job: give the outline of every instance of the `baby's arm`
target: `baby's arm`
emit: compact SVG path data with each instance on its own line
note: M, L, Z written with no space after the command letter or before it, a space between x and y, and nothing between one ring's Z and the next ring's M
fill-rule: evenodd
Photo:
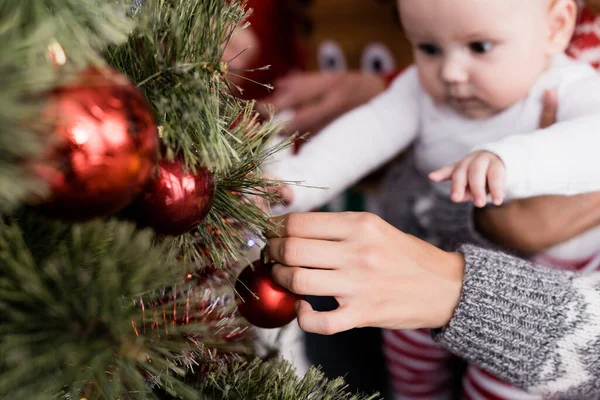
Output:
M298 155L291 156L267 166L266 171L269 175L281 180L290 181L302 181L305 185L328 188L324 190L292 185L291 203L283 209L275 209L274 213L310 210L326 203L345 189L392 158L410 144L417 134L419 122L419 100L421 91L415 67L411 67L394 82L390 89L367 104L348 113L332 123L306 144Z
M490 192L495 204L499 204L505 198L523 198L544 195L568 195L600 191L600 77L594 76L572 85L560 93L558 123L546 129L537 130L532 133L511 136L497 142L481 146L476 151L457 163L434 172L430 176L431 180L438 181L453 178L453 201L474 201L477 206L485 205L485 196Z

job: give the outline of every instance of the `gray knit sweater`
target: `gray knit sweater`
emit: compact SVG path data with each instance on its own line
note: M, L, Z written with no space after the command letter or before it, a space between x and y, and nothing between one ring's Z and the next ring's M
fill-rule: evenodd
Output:
M491 245L475 232L472 220L472 206L454 204L432 193L431 186L414 170L410 156L402 163L392 167L385 184L384 217L398 228L419 236L428 235L428 238L447 250L460 243L474 243L478 245L460 245L457 249L465 255L466 267L461 300L449 325L433 334L439 343L454 353L517 386L548 397L575 399L589 399L600 398L600 273L584 275L554 271L537 266L496 249L483 249Z

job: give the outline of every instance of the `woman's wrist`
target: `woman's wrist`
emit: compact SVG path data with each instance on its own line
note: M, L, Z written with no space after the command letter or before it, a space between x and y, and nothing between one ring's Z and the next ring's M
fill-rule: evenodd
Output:
M431 328L440 328L447 325L451 320L460 301L462 291L465 269L465 260L462 253L454 252L444 252L444 256L441 265L444 269L444 275L446 283L442 288L440 310L436 324Z
M447 325L453 316L456 308L459 303L462 291L463 282L465 271L465 259L463 254L458 252L449 252L443 251L425 242L419 241L420 246L415 246L419 255L419 262L422 267L432 272L441 279L436 280L435 285L431 290L437 291L436 299L439 300L436 305L432 305L434 312L430 315L431 319L425 322L427 328L439 328Z

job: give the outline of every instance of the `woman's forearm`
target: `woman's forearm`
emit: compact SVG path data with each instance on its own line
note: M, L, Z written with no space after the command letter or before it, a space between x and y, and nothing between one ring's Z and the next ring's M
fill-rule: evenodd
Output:
M461 299L449 324L435 334L437 340L452 352L482 367L500 378L529 391L551 397L570 398L586 398L600 391L600 372L597 367L600 363L600 272L584 276L566 272L552 271L502 253L470 246L463 246L459 249L465 256L465 273Z

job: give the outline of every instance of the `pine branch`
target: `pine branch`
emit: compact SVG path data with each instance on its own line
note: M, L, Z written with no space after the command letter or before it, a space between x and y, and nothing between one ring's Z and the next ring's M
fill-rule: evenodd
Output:
M247 15L241 1L215 0L198 1L180 0L147 0L135 11L134 16L139 28L126 44L109 48L106 56L110 64L126 74L136 82L154 107L157 121L162 128L162 136L167 158L180 157L189 169L200 166L219 172L229 168L233 160L239 157L230 146L225 118L222 114L223 93L226 89L224 79L226 67L221 61L222 47L229 39L238 23Z
M100 60L98 52L110 44L124 43L134 26L126 14L130 8L120 3L109 4L92 0L4 0L0 6L0 20L11 20L13 30L15 34L31 40L28 44L39 43L42 47L46 47L53 42L58 42L62 46L71 62L84 66L91 60Z
M39 156L45 146L44 127L34 124L44 106L43 100L32 101L23 94L38 92L49 87L53 79L52 73L37 62L27 62L44 51L37 46L23 44L29 37L16 34L14 30L19 23L18 9L8 10L8 3L0 6L0 40L3 44L0 48L0 114L0 212L11 210L30 195L44 195L45 186L23 168L23 160L31 160Z
M152 397L151 387L158 384L168 392L191 396L195 391L182 383L182 378L198 369L204 362L210 363L218 353L249 354L250 344L240 319L235 314L234 296L228 280L204 286L195 281L183 282L187 268L161 246L153 245L153 237L149 231L136 232L132 225L113 221L105 223L99 221L69 227L57 222L36 219L30 215L19 226L15 221L0 226L0 289L0 391L6 398L21 399L50 398L61 391L75 398L83 393L87 398L128 399L139 398L140 393L148 398ZM44 236L48 238L49 246L31 247ZM37 235L31 231L37 226L40 231Z
M274 195L267 189L276 184L261 177L259 167L273 151L266 149L267 140L275 131L276 127L270 123L258 124L250 102L242 101L230 95L225 79L226 67L221 61L222 45L226 44L247 14L242 1L216 0L197 1L181 0L147 0L132 12L139 27L126 44L110 47L106 53L109 63L135 80L152 105L160 128L164 158L180 158L185 167L192 171L199 167L209 168L215 175L216 191L213 209L198 230L192 234L169 240L172 246L184 248L184 258L201 264L210 263L223 267L237 259L249 236L261 236L267 225L266 215L247 199L248 195L257 195L273 200ZM196 248L199 241L208 252L209 257ZM214 232L220 232L217 239Z
M274 146L271 140L273 133L278 131L277 125L270 122L258 123L256 114L249 107L240 119L240 123L235 128L231 130L232 146L240 156L228 171L216 176L216 194L210 221L200 229L202 238L207 236L203 232L207 225L229 234L221 235L218 245L211 249L211 254L217 253L226 258L235 258L235 250L245 245L249 236L264 241L264 232L269 229L270 223L264 211L257 206L256 198L263 198L267 204L275 204L281 200L274 188L282 184L292 184L292 182L284 182L264 177L261 169L263 164L277 152L291 145L297 136L288 137ZM236 231L242 232L242 235L231 234ZM215 219L214 214L220 216Z
M298 184L294 182L281 181L265 178L260 167L274 154L292 144L296 136L288 137L274 146L270 139L277 130L277 126L271 122L259 123L251 103L247 104L243 114L238 115L235 126L230 130L229 138L232 148L239 156L226 171L215 175L215 199L210 213L195 232L168 241L173 248L181 248L184 258L189 262L201 265L210 264L220 268L224 268L239 260L242 254L247 248L249 239L264 240L264 233L269 227L270 223L267 214L256 204L256 198L264 199L265 203L276 204L281 200L274 188L282 184ZM198 250L199 243L203 251ZM231 102L240 101L234 98Z
M228 373L222 371L210 374L207 379L200 384L202 391L212 399L240 400L251 399L296 400L304 399L319 400L373 400L381 398L377 395L354 395L348 392L348 388L342 378L327 380L321 372L312 366L303 378L298 378L295 374L294 368L283 359L266 362L262 362L257 359L250 363L234 363L224 367Z

